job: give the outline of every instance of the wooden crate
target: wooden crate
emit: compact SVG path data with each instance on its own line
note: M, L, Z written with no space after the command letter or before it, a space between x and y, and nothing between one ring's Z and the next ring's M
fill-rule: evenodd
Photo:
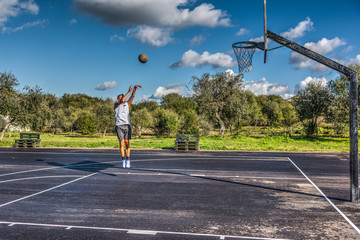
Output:
M20 133L20 139L16 139L15 142L15 147L40 147L40 143L41 139L40 138L40 134L38 133Z
M199 135L197 134L179 134L178 136L177 134L177 138L175 141L175 150L177 151L184 150L182 151L197 150L195 151L200 150L199 143Z

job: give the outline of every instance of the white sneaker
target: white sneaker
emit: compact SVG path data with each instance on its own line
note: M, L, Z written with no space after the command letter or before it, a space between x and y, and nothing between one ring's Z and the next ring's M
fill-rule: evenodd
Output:
M122 160L122 167L125 168L126 168L126 160Z
M127 160L126 163L126 167L129 168L130 168L130 160Z

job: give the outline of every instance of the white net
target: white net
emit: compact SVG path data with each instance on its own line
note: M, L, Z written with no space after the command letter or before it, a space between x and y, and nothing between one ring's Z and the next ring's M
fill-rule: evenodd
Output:
M255 51L257 47L255 42L251 42L247 41L248 42L242 42L234 43L232 46L238 62L239 73L249 72L252 68L252 58Z

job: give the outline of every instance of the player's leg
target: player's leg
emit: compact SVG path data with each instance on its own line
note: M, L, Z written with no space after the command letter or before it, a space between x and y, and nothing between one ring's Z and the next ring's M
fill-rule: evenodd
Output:
M130 168L130 141L128 140L124 140L125 146L126 150L125 148L127 158L126 167L129 168Z
M126 146L126 140L122 140L121 142L120 140L120 149L122 161L122 165L124 169L126 166L125 150Z
M122 165L124 169L126 166L125 151L124 132L122 130L121 126L115 126L115 130L119 141L121 157L122 159Z
M130 168L130 147L131 131L131 126L129 125L127 125L127 131L125 136L125 140L126 154L127 158L126 167L129 168Z

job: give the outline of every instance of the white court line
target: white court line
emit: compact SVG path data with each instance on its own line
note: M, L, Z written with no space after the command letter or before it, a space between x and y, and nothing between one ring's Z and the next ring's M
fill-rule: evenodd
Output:
M13 175L17 174L26 173L40 171L54 169L59 168L61 167L51 167L47 168L44 168L29 170L22 171L9 173L5 174L1 174L0 177L5 176Z
M287 161L287 157L258 157L254 158L254 156L241 155L237 156L220 155L216 156L207 156L205 155L201 156L195 155L191 155L190 158L193 159L209 159L238 158L238 159L243 158L247 158L244 160L272 160L277 161L273 159L282 159L279 161ZM85 152L72 152L74 153L68 152L5 152L3 153L20 154L40 154L67 155L95 155L116 156L120 156L120 153L113 153ZM162 156L167 157L182 157L187 154L185 153L181 154L180 152L181 155L166 154ZM153 155L155 155L152 153L143 153L139 154L135 153L132 153L131 156Z
M156 235L157 233L157 231L141 230L131 230L127 231L127 233L131 234L135 234L150 235Z
M94 175L98 173L94 173L87 175L73 180L59 185L42 191L26 196L6 203L0 205L0 208L22 200L38 195L52 190L69 184L86 178Z
M53 178L67 178L71 177L72 178L76 177L80 177L84 175L63 175L61 176L45 176L33 177L23 178L13 179L1 181L0 180L0 184L3 183L19 181L28 180L38 179Z
M25 173L35 172L40 171L56 169L67 168L80 166L84 166L100 164L109 163L120 162L120 160L114 160L116 161L99 162L84 164L72 164L61 166L52 167L36 169L22 171L9 173L4 174L0 174L0 177L18 174ZM189 158L179 158L167 159L169 158L162 159L157 158L155 159L133 160L130 160L134 162L164 161L172 161L185 160L189 160ZM220 159L216 157L213 158L204 157L200 158L193 159L193 157L192 160L196 160L207 159L207 160L212 159ZM250 159L248 159L228 159L226 160L239 161L246 161ZM264 161L284 161L284 160L275 158L277 159L268 159ZM263 161L265 160L263 159L251 159L249 160L252 161Z
M316 189L331 205L354 229L360 234L360 230L359 229L340 209L339 210L336 206L315 184L298 166L289 158L288 159L302 174Z
M182 172L176 173L147 173L127 172L117 172L116 175L129 175L150 176L185 176L198 177L219 178L231 178L252 179L258 179L279 180L303 180L303 178L285 177L275 177L267 176L259 177L251 176L231 175L224 175L204 174L198 174L180 173ZM201 171L205 173L206 170ZM106 173L111 173L109 172L103 172Z
M0 221L0 224L5 224L9 226L19 225L28 226L50 227L63 228L67 230L74 229L100 230L111 231L117 231L126 232L130 234L135 234L154 235L158 234L175 235L194 236L213 237L218 237L219 239L230 238L234 238L264 240L281 240L283 239L272 238L252 237L244 236L228 235L206 234L199 233L181 232L162 231L148 230L130 229L120 228L98 227L79 226L69 225L47 224L34 223L14 222Z
M220 159L228 161L265 161L282 162L286 162L289 160L286 158L282 158L284 159L278 158L247 158L227 157L195 157L187 158L183 157L185 158L175 158L169 159L171 158L154 159L134 160L132 159L131 161L135 162L139 162L158 161L168 161L187 160L191 161L196 160L214 160L219 161Z
M22 171L9 173L5 174L1 174L0 177L25 173L40 171L55 169L60 169L67 168L71 169L71 167L87 166L89 165L106 164L111 163L122 162L118 160L114 161L102 162L98 162L83 164L72 164L61 166L52 167L44 168L35 169ZM81 170L80 168L79 170Z

